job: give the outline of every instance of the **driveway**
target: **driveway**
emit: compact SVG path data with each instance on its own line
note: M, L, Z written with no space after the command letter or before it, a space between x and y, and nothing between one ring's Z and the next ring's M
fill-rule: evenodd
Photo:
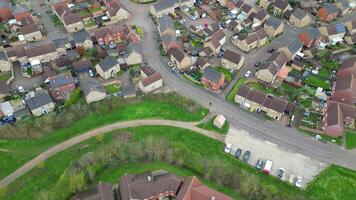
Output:
M38 87L43 83L43 79L41 75L35 76L31 78L27 78L23 76L22 77L21 66L19 62L15 62L14 64L13 62L14 80L11 82L10 87L10 91L15 90L20 86L24 87L25 90L30 90L34 88Z

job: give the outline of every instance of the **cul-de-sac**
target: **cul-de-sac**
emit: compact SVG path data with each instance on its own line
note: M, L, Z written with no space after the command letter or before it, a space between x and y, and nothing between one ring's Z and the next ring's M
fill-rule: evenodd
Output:
M356 0L0 0L0 200L244 200L356 200Z

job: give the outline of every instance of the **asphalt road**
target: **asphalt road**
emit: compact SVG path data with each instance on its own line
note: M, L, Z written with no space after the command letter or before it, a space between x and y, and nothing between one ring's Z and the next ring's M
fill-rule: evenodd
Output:
M145 32L145 37L142 41L143 48L145 53L145 60L161 73L164 79L165 83L170 89L179 93L198 102L202 105L208 108L213 112L225 115L230 122L240 129L243 129L253 135L262 139L270 141L278 145L283 148L305 155L323 162L327 163L340 165L352 169L356 169L356 151L347 151L334 144L327 144L316 141L299 133L296 129L287 128L273 122L261 120L241 109L232 103L228 102L222 97L212 92L198 87L190 83L169 69L165 64L166 58L161 57L158 50L158 42L159 38L157 29L148 14L149 4L140 5L132 3L130 0L120 0L132 14L133 17L129 20L129 23L142 26ZM285 38L295 39L286 34ZM276 38L276 43L278 42L278 38Z

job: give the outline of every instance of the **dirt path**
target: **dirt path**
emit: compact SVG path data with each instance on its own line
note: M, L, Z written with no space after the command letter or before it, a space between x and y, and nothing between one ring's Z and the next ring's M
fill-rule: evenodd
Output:
M132 127L146 126L147 125L152 126L154 125L169 126L187 129L196 132L213 139L218 140L224 142L225 136L209 131L196 127L199 122L185 122L170 120L153 120L146 119L148 120L137 120L131 121L119 122L99 128L89 131L65 141L52 147L31 160L18 169L17 170L0 181L0 187L6 186L15 180L28 172L35 167L41 162L58 153L72 146L96 136L105 133L118 129L122 129Z

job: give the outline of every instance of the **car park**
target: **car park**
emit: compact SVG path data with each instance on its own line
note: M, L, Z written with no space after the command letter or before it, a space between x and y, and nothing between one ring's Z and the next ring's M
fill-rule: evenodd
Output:
M303 179L302 178L301 176L297 176L295 184L296 187L301 188Z
M232 144L226 144L225 149L224 148L225 153L230 153L231 152Z
M239 159L242 153L242 150L239 148L238 148L235 153L235 157Z
M243 157L243 160L246 162L248 162L251 156L251 152L250 151L246 151Z
M256 166L256 169L260 170L261 169L263 164L263 160L261 159L260 158L257 162L255 168Z
M251 75L251 71L249 70L243 75L247 78Z
M278 178L282 180L283 178L283 174L284 176L285 169L281 168L280 167L277 171L277 178Z
M266 160L266 162L264 164L263 171L264 173L269 174L271 170L272 166L272 164L273 164L271 160Z

